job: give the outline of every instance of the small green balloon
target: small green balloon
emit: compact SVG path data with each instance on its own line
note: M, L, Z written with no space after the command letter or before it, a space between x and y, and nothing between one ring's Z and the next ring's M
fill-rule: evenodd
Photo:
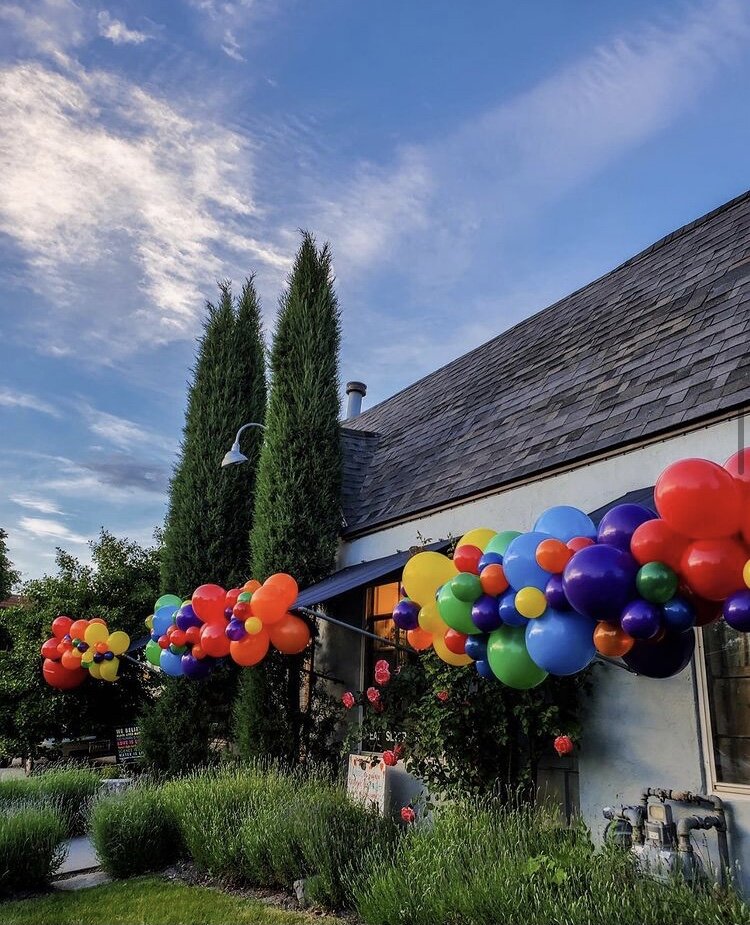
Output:
M471 620L472 605L455 597L451 587L451 582L447 582L440 590L438 598L438 610L442 619L451 628L463 634L475 634L479 632Z
M241 593L240 593L237 599L238 602L250 602L252 598L252 592L246 591Z
M495 535L490 541L484 551L486 553L492 552L504 555L512 540L521 535L516 531L502 531Z
M527 650L525 640L525 627L513 627L505 625L491 633L487 649L487 659L494 674L502 683L514 689L523 690L535 687L544 681L548 674L532 660Z
M149 640L146 645L145 650L145 655L148 662L155 666L159 667L160 663L160 654L162 650L154 640Z
M672 598L677 591L679 582L677 574L667 565L658 561L653 561L642 566L639 570L636 577L636 586L639 593L644 599L652 603L663 604Z
M450 585L453 595L460 601L472 604L482 595L482 588L480 580L478 576L470 573L460 573L451 580Z
M157 612L161 607L168 606L172 606L181 607L183 602L181 598L173 594L165 594L159 597L154 606L154 612Z
M179 646L174 645L176 644L170 644L169 649L173 654L178 655L182 655L186 653L188 648L187 645Z

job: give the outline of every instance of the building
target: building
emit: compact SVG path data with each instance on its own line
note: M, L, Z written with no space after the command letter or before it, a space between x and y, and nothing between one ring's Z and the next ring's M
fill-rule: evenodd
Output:
M438 541L476 527L528 530L539 512L553 504L571 504L595 513L634 491L644 498L666 464L689 455L723 461L743 443L743 417L750 403L750 191L667 236L606 275L343 424L345 459L344 527L337 574L302 593L302 603L325 606L337 616L387 637L395 631L389 620L406 551L426 537ZM599 670L589 703L578 765L579 808L595 835L603 832L602 806L637 801L643 787L656 786L720 794L730 805L732 853L750 876L750 645L719 623L700 632L696 655L690 668L668 682L637 678L613 667ZM360 688L379 652L379 646L339 631L327 633L328 658L345 684Z

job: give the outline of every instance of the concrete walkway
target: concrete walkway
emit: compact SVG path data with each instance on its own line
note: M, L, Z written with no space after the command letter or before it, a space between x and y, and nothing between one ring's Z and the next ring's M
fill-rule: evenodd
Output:
M68 840L68 852L64 862L56 873L53 885L55 889L69 891L87 888L109 882L111 878L100 868L100 863L91 840L84 836Z

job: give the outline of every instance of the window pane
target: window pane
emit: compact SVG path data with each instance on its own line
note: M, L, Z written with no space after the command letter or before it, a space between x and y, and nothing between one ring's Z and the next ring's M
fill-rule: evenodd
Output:
M378 586L373 589L373 615L391 615L399 599L399 584L396 582Z
M703 629L705 654L714 756L718 781L726 783L750 784L750 639L747 634L737 632L729 627L723 619L716 623Z

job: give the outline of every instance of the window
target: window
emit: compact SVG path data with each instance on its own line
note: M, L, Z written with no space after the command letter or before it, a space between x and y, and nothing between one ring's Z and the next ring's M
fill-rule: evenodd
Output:
M392 668L404 663L407 654L393 648L389 643L397 643L406 646L406 634L397 629L392 619L392 612L400 597L398 581L371 587L368 593L366 628L382 639L383 643L368 639L366 652L364 686L368 687L373 683L374 665L379 659L385 659Z
M750 786L750 635L737 632L721 620L702 629L704 680L704 718L708 721L707 739L715 784Z

